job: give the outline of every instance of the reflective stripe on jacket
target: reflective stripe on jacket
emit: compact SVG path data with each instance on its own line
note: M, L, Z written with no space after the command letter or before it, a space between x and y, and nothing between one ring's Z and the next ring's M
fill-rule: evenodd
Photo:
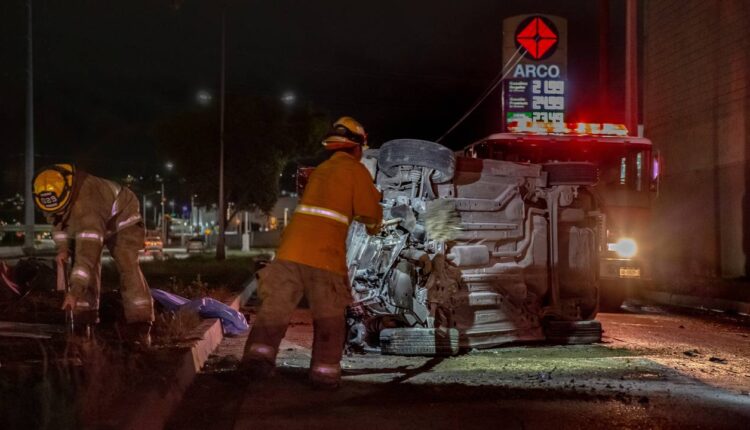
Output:
M343 152L336 152L326 161L316 168L310 177L300 203L290 223L284 231L282 241L277 254L278 259L295 262L345 275L347 271L345 259L345 243L349 224L353 219L372 227L379 224L382 220L381 195L375 187L367 169L351 155Z

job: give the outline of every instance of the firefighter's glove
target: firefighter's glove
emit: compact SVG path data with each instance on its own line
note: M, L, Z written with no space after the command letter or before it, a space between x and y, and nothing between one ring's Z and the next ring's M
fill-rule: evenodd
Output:
M72 295L71 293L67 293L62 304L61 309L67 311L75 311L77 303L78 300L76 296Z
M72 283L70 290L66 292L64 300L61 309L66 310L71 310L75 311L79 300L86 296L85 295L86 287L80 284Z
M369 235L377 235L383 232L383 225L381 224L368 224L364 226L366 226L366 230Z
M55 260L56 262L56 287L57 291L66 291L67 276L66 278L65 268L67 261L69 257L67 250L58 253Z

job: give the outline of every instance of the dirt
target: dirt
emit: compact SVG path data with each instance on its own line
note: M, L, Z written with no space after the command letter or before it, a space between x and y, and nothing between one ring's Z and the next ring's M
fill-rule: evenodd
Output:
M750 342L747 337L750 333L750 320L744 317L731 315L717 315L691 312L686 315L677 314L674 309L648 306L635 306L620 314L603 314L600 318L606 330L604 339L609 346L644 351L643 355L656 362L706 384L735 392L750 389Z
M750 352L743 334L750 333L750 329L734 322L646 312L600 315L606 334L602 344L573 346L523 345L474 351L455 357L403 357L374 354L348 356L342 362L344 381L342 389L333 393L313 391L306 380L313 328L306 310L297 310L279 352L277 377L243 386L235 368L244 348L244 337L223 341L207 369L190 389L168 427L172 429L319 428L324 429L365 428L585 428L615 427L636 428L743 428L750 416L750 379L741 373L750 371ZM726 359L726 363L711 362L710 357ZM696 357L685 355L684 351L696 351ZM733 381L724 377L734 375Z

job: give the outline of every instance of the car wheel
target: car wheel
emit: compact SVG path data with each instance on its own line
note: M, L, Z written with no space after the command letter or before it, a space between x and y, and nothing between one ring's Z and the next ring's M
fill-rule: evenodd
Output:
M397 167L406 165L424 167L434 169L436 173L433 178L436 183L443 183L452 179L455 171L455 156L449 148L434 142L414 139L398 139L385 142L378 153L378 167L389 176L397 174Z
M384 329L380 333L380 343L382 355L431 356L448 356L457 354L459 351L459 334L457 329L399 328Z
M571 345L596 343L601 341L602 332L601 323L595 320L573 321L561 321L549 320L545 322L544 331L547 339L550 343Z

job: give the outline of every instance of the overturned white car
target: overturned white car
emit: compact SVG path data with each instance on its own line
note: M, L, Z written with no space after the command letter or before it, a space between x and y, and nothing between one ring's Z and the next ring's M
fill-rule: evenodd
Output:
M540 165L457 157L447 147L428 141L402 139L386 142L379 150L369 151L364 158L383 194L385 228L379 236L368 236L361 225L355 223L350 230L347 256L354 300L348 311L348 347L353 350L378 350L387 354L424 355L457 353L459 349L489 347L516 341L547 340L559 343L589 343L601 339L601 326L593 319L597 312L599 247L603 231L602 217L588 188L598 180L596 166L589 163L551 163Z

